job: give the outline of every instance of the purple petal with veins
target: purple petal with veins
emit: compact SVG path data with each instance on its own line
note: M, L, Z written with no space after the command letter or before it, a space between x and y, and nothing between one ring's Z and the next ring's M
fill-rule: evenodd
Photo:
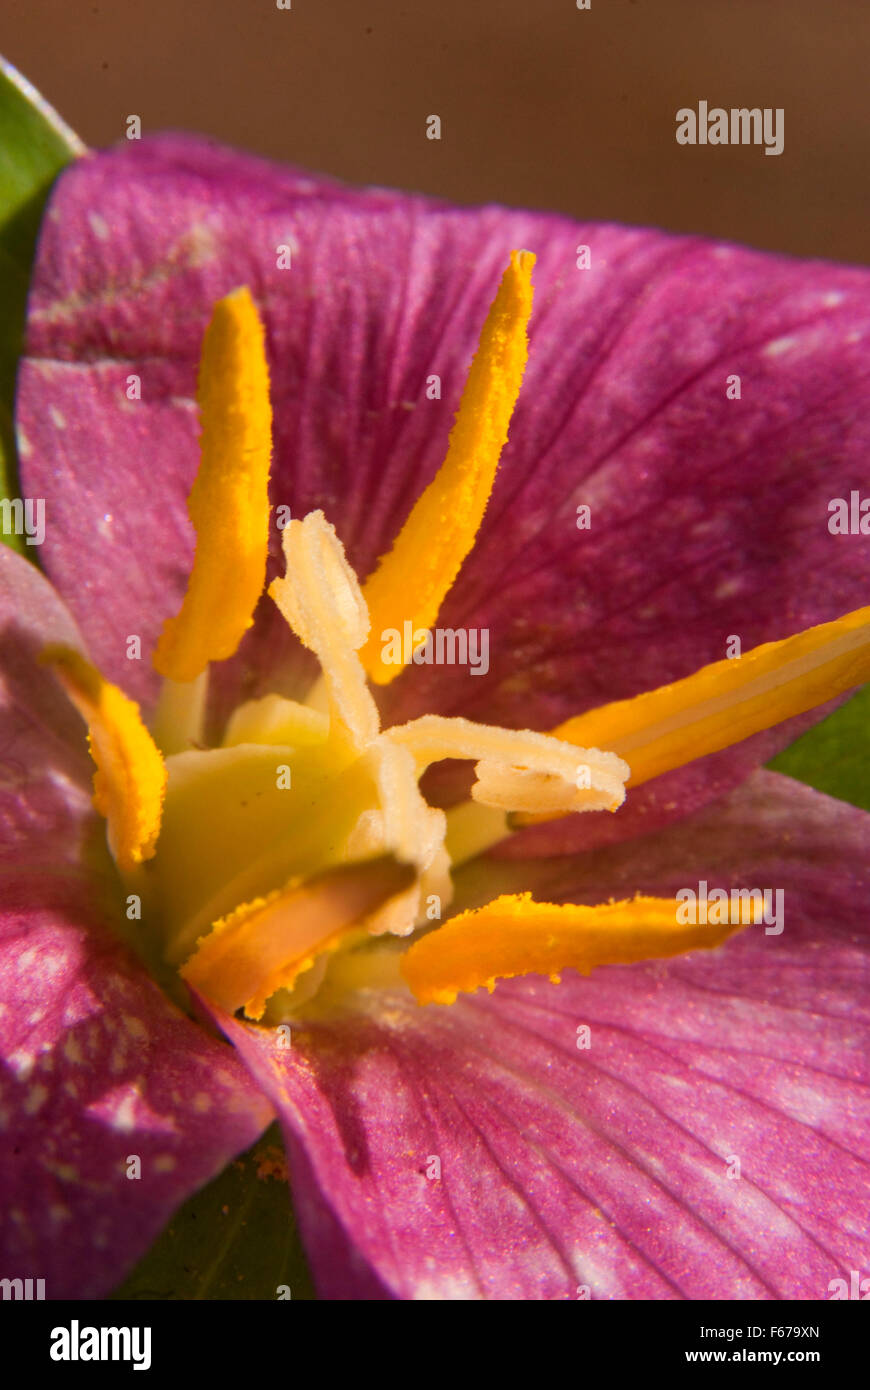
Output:
M543 890L591 901L622 891L672 892L676 886L752 886L785 890L784 930L777 936L749 927L720 949L647 965L602 968L585 978L567 970L560 985L535 977L503 983L445 1007L418 1008L401 992L358 994L355 1012L293 1029L291 1049L279 1049L270 1032L226 1018L219 1020L279 1110L289 1141L303 1232L336 1228L351 1236L364 1266L335 1262L336 1243L308 1242L321 1294L344 1298L376 1276L388 1295L417 1298L563 1299L568 1298L827 1299L830 1281L867 1266L870 1250L863 1214L870 1188L869 933L854 904L867 899L870 815L764 772L693 821L593 857L536 864ZM513 885L493 878L502 866L488 864L486 887L471 873L460 906ZM590 1028L589 1048L577 1048L582 1026Z

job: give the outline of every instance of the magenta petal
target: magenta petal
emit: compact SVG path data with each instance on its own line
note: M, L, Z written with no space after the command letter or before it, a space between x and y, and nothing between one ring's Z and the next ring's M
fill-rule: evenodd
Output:
M71 620L43 575L6 548L0 550L0 648L4 678L0 703L0 820L4 829L0 857L0 1166L3 1212L0 1259L4 1277L45 1279L46 1298L92 1297L107 1293L145 1249L180 1203L257 1137L273 1115L270 1107L232 1051L177 1012L105 926L123 919L124 897L105 848L105 831L90 804L91 767L82 724L49 672L34 660L47 641L79 642ZM133 1155L141 1160L141 1177L128 1176Z
M297 1200L322 1294L346 1297L363 1273L400 1297L539 1299L592 1298L827 1299L831 1280L867 1267L870 1251L864 1216L870 1187L868 937L864 911L870 858L870 816L770 774L760 774L720 810L721 836L712 809L680 862L676 829L645 838L646 890L670 879L689 887L708 864L710 882L785 889L785 930L778 937L750 928L715 953L700 952L673 962L598 970L586 979L566 971L561 986L536 978L506 983L451 1006L419 1009L400 994L359 996L357 1015L293 1029L291 1049L282 1050L271 1033L224 1018L222 1024L279 1110L291 1145L305 1149ZM317 1221L353 1241L360 1264L337 1267L316 1246ZM578 1028L591 1029L589 1050L578 1049Z
M91 806L92 768L82 722L49 669L36 664L40 652L50 641L81 648L81 640L65 607L46 579L32 565L3 545L0 549L0 763L0 872L64 868L71 873L79 872L86 838L96 821Z
M0 1114L5 1137L0 1160L4 1215L0 1254L9 1276L45 1278L47 1298L86 1298L106 1295L145 1251L180 1204L258 1137L272 1117L272 1110L231 1050L186 1019L98 925L91 902L65 879L52 884L40 879L4 885L4 904L0 926ZM130 1164L138 1156L140 1176Z
M46 565L77 615L96 659L116 678L124 668L124 637L138 631L148 651L164 617L176 608L192 551L184 501L196 464L193 392L200 336L215 298L242 282L250 283L266 318L276 407L275 500L299 514L321 505L336 525L360 574L367 574L439 464L480 325L510 248L529 245L538 255L529 370L480 541L442 615L445 625L490 628L491 672L472 680L462 668L414 669L386 693L391 720L429 709L542 728L593 704L669 681L723 655L726 637L737 633L746 647L857 606L866 595L870 558L860 538L829 535L827 503L867 480L870 426L856 404L866 395L870 281L866 271L776 257L694 239L497 208L456 209L408 195L354 191L185 138L161 137L80 161L61 177L40 244L19 398L26 486L49 500ZM246 693L292 682L299 655L268 606L233 670ZM127 375L142 375L142 402L125 399ZM134 672L139 695L154 688L146 661ZM592 530L576 530L579 503L593 506ZM741 376L741 400L726 399L726 377ZM577 270L577 247L590 245L592 270ZM427 400L426 380L439 374L443 398ZM280 246L291 247L292 269L278 269Z

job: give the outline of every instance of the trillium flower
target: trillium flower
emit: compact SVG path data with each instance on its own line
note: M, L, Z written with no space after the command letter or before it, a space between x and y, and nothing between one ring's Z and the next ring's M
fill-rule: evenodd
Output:
M759 767L868 674L867 543L828 531L828 502L867 480L867 273L646 231L497 208L464 209L375 189L359 192L185 138L166 136L80 159L60 180L42 228L17 396L23 495L45 499L44 576L16 555L3 553L3 1100L4 1266L46 1279L49 1298L109 1292L186 1197L280 1117L299 1221L322 1296L427 1298L828 1298L832 1281L867 1267L867 814ZM686 919L674 895L701 883L714 890L781 889L786 918ZM437 662L434 631L488 634L487 669Z

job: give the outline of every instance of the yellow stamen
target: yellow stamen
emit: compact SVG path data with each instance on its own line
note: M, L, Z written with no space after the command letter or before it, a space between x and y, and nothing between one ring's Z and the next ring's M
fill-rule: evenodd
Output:
M591 743L617 751L631 766L630 788L670 770L734 744L870 680L870 606L779 641L762 644L740 657L709 664L687 678L630 699L608 704L567 721L552 732L557 738L583 745ZM520 824L551 817L517 817Z
M94 806L107 819L109 847L121 871L127 872L153 856L159 833L167 775L163 759L142 721L138 705L110 683L76 650L53 644L43 652L41 660L53 667L69 698L89 725L89 747L97 768L94 778Z
M179 972L189 985L230 1014L243 1007L247 1018L261 1019L268 999L279 989L291 989L299 975L313 966L316 958L367 936L366 919L391 896L406 889L413 877L413 870L386 858L333 870L302 883L298 881L241 907L214 924L212 932L198 941L197 950Z
M401 971L419 1003L453 1004L459 992L471 992L484 985L491 991L498 979L538 973L556 978L562 969L571 968L585 974L600 964L620 964L676 955L691 950L716 947L741 924L679 925L675 899L644 897L598 906L557 905L536 902L527 894L502 896L483 907L460 914L410 946L401 961Z
M193 680L212 661L232 657L248 626L265 583L269 520L268 480L271 446L271 409L263 327L249 291L243 287L218 302L204 338L198 388L201 423L201 463L187 505L197 536L195 560L180 613L166 621L153 658L156 670L179 683Z
M528 251L513 251L480 337L451 434L445 463L417 501L394 544L363 588L373 622L369 639L361 654L368 676L378 684L387 684L400 673L402 666L382 662L383 633L390 629L402 631L404 621L410 619L415 628L429 628L474 543L492 490L499 457L507 438L509 423L519 391L527 359L527 326L532 304L531 271L536 257Z

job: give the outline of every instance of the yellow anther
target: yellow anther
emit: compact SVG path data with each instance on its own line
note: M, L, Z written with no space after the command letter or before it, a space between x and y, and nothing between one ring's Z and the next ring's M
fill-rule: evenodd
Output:
M201 428L201 462L187 505L197 538L194 563L180 612L165 622L152 662L161 674L177 682L191 681L212 661L231 657L248 627L265 582L269 523L268 483L271 447L271 413L264 331L250 292L242 287L217 303L204 338L198 387Z
M383 634L390 630L402 631L404 621L411 620L414 629L430 627L464 560L472 548L492 490L500 453L507 439L509 422L518 396L527 359L527 326L532 304L531 272L536 257L528 251L513 251L480 337L451 434L445 463L419 498L391 550L384 556L363 589L371 617L371 633L360 654L368 675L378 684L388 684L404 668L382 662Z
M55 644L46 648L41 659L53 667L68 696L89 726L89 747L97 769L94 778L94 806L107 820L109 846L120 869L126 873L153 856L160 828L167 773L159 750L142 722L138 705L105 679L78 651Z
M779 641L763 644L740 656L707 665L689 677L630 699L608 704L566 721L552 733L572 744L592 744L614 750L631 765L629 788L731 745L828 701L870 679L870 606ZM550 816L519 817L517 823L530 823Z
M741 924L687 925L678 924L676 899L644 897L598 906L557 905L536 902L527 894L502 896L482 908L463 912L410 946L401 961L401 971L419 1003L453 1003L460 992L471 992L484 985L492 991L497 979L538 973L555 978L562 969L571 968L585 974L598 965L627 963L676 955L695 949L716 947Z
M212 932L199 940L196 950L180 972L189 985L230 1014L243 1007L248 1018L261 1019L268 999L278 990L292 988L300 974L312 967L317 956L366 937L366 919L391 897L406 890L413 877L413 870L386 857L373 861L332 870L303 882L296 882L261 899L242 905L227 917L215 923Z

